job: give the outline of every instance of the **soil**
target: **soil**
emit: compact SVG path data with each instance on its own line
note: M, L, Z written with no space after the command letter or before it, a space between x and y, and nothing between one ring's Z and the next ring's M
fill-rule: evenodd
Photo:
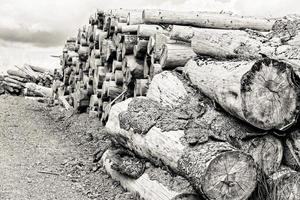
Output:
M86 200L90 199L109 200L115 199L119 200L136 199L135 195L125 192L118 183L114 181L108 176L98 160L105 149L110 146L110 143L101 127L98 119L90 119L86 113L78 115L71 112L66 113L59 107L50 107L46 104L24 99L24 97L14 97L5 95L0 97L0 195L0 200L38 200L42 199L75 200Z

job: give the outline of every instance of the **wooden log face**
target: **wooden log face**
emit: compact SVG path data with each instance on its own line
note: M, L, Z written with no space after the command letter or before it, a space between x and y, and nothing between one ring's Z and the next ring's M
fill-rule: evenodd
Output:
M283 163L292 169L299 171L300 169L300 134L299 130L296 130L289 135L289 138L286 139L284 147L284 159Z
M195 61L190 61L185 68L185 72L194 86L195 85L205 94L212 99L220 104L226 111L258 128L265 130L276 129L283 130L293 125L298 117L299 111L299 90L293 82L292 78L293 72L290 65L273 59L263 59L258 61L222 62L200 62L199 66Z

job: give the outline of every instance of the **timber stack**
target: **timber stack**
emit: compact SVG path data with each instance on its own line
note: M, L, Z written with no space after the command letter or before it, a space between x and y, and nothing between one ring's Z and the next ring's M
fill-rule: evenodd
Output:
M127 190L138 194L141 198L151 200L206 199L210 200L281 199L299 199L300 177L300 133L298 127L298 119L300 111L300 16L292 15L277 19L270 19L240 16L227 13L197 12L183 12L160 10L117 9L113 10L98 10L89 20L89 25L79 29L77 37L69 38L66 42L61 59L63 77L53 83L54 96L67 108L73 107L80 112L88 111L91 116L97 116L105 127L115 145L104 153L100 153L101 161L107 172Z
M47 69L37 66L25 64L21 67L16 66L15 65L16 69L11 69L7 70L7 74L0 77L0 95L5 93L13 95L21 95L33 97L52 97L52 86L54 78L54 73Z

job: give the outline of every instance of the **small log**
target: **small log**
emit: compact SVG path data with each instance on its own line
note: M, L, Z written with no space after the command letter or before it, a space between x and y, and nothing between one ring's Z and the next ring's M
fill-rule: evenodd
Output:
M59 102L63 105L66 110L71 110L72 108L72 107L67 100L69 97L70 96L59 96L58 98Z
M163 69L173 69L177 67L183 66L191 59L196 57L196 55L191 47L187 45L177 44L165 44L163 47L162 53L160 59L160 65L161 65Z
M25 83L29 81L29 79L20 77L19 76L9 75L8 77L12 79L16 80L20 82Z
M137 44L137 45L134 46L134 56L139 59L143 59L145 56L147 52L148 41L146 40L139 40Z
M195 36L195 28L190 26L183 26L173 25L170 32L170 38L174 40L177 40L185 42L191 43L192 38Z
M187 63L184 70L191 83L200 89L207 96L218 103L229 113L241 119L258 128L265 130L275 129L280 130L284 130L294 125L299 114L299 90L292 81L293 72L292 67L288 64L274 59L264 58L266 59L252 61L222 62L216 62L212 61L205 62L199 61L199 63L192 60Z
M131 76L128 80L131 80L131 77L133 78L135 79L139 79L143 78L144 74L143 66L144 62L141 60L137 59L133 56L126 56L123 62L123 64L122 71L124 75L127 72L129 72L130 76Z
M150 72L150 67L152 64L152 59L153 55L150 56L146 55L145 54L144 61L144 78L149 78Z
M120 29L120 32L123 33L137 33L138 27L140 25L122 25Z
M200 199L194 191L188 182L183 178L179 176L173 176L168 172L150 165L143 174L143 175L136 179L131 178L113 169L113 164L118 163L119 157L115 154L116 150L107 150L103 155L101 161L105 169L110 176L115 180L119 182L123 188L133 193L138 194L140 198L147 200L172 200L179 196L186 194L190 194L191 195L184 199L189 200L195 200Z
M161 10L143 10L143 23L164 24L168 24L187 25L199 27L204 28L227 29L250 29L262 31L270 31L275 21L270 19L259 18L240 16L229 14L224 13L202 12L184 12Z
M120 143L141 156L149 159L154 162L160 161L171 168L171 169L187 178L196 190L209 199L246 199L251 195L256 186L257 173L253 158L247 154L238 151L227 143L217 142L208 142L193 148L188 147L182 144L180 140L184 135L184 131L169 131L165 132L154 126L144 135L138 134L133 131L136 127L131 127L131 124L125 125L123 120L128 120L126 113L131 111L133 105L139 101L143 102L136 104L139 106L146 102L144 97L140 97L136 100L128 99L123 102L116 104L112 107L106 127L109 133ZM123 130L124 126L128 126L129 130ZM227 170L229 167L231 170L229 175ZM140 119L137 124L144 120ZM150 109L148 105L143 104ZM227 189L222 190L223 187Z
M27 78L31 77L27 74L23 72L18 70L19 71L15 70L7 70L7 74L10 75L20 77L25 79L29 79Z
M136 79L135 82L134 93L134 97L142 96L146 96L148 90L149 80L147 79Z
M122 58L126 57L124 56L126 55L133 54L133 51L134 47L137 43L137 36L135 35L125 35L123 36L122 45Z
M24 88L25 87L25 83L19 81L11 78L8 76L9 77L5 77L4 80L5 81L8 83L13 83L17 85L21 86L21 88Z
M122 70L122 62L120 62L116 60L114 60L112 66L112 72L115 72L117 70Z
M115 76L115 81L117 85L121 85L122 87L123 83L123 75L122 70L116 70L114 74Z
M149 37L153 36L157 33L159 33L167 35L170 33L161 26L157 25L152 25L142 24L138 26L137 35L140 38L144 38L148 39Z
M12 93L12 91L13 93L15 89L20 90L23 88L23 87L15 83L4 81L3 82L2 81L3 85L7 86L7 90Z

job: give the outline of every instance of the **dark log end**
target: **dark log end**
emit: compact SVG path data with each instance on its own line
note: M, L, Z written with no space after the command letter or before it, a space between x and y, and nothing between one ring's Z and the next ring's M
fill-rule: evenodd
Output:
M299 114L300 97L299 88L296 87L292 80L293 71L291 66L279 61L273 59L265 58L255 63L251 70L242 77L241 82L242 103L243 113L248 122L255 126L264 130L276 129L281 130L285 130L295 123Z

